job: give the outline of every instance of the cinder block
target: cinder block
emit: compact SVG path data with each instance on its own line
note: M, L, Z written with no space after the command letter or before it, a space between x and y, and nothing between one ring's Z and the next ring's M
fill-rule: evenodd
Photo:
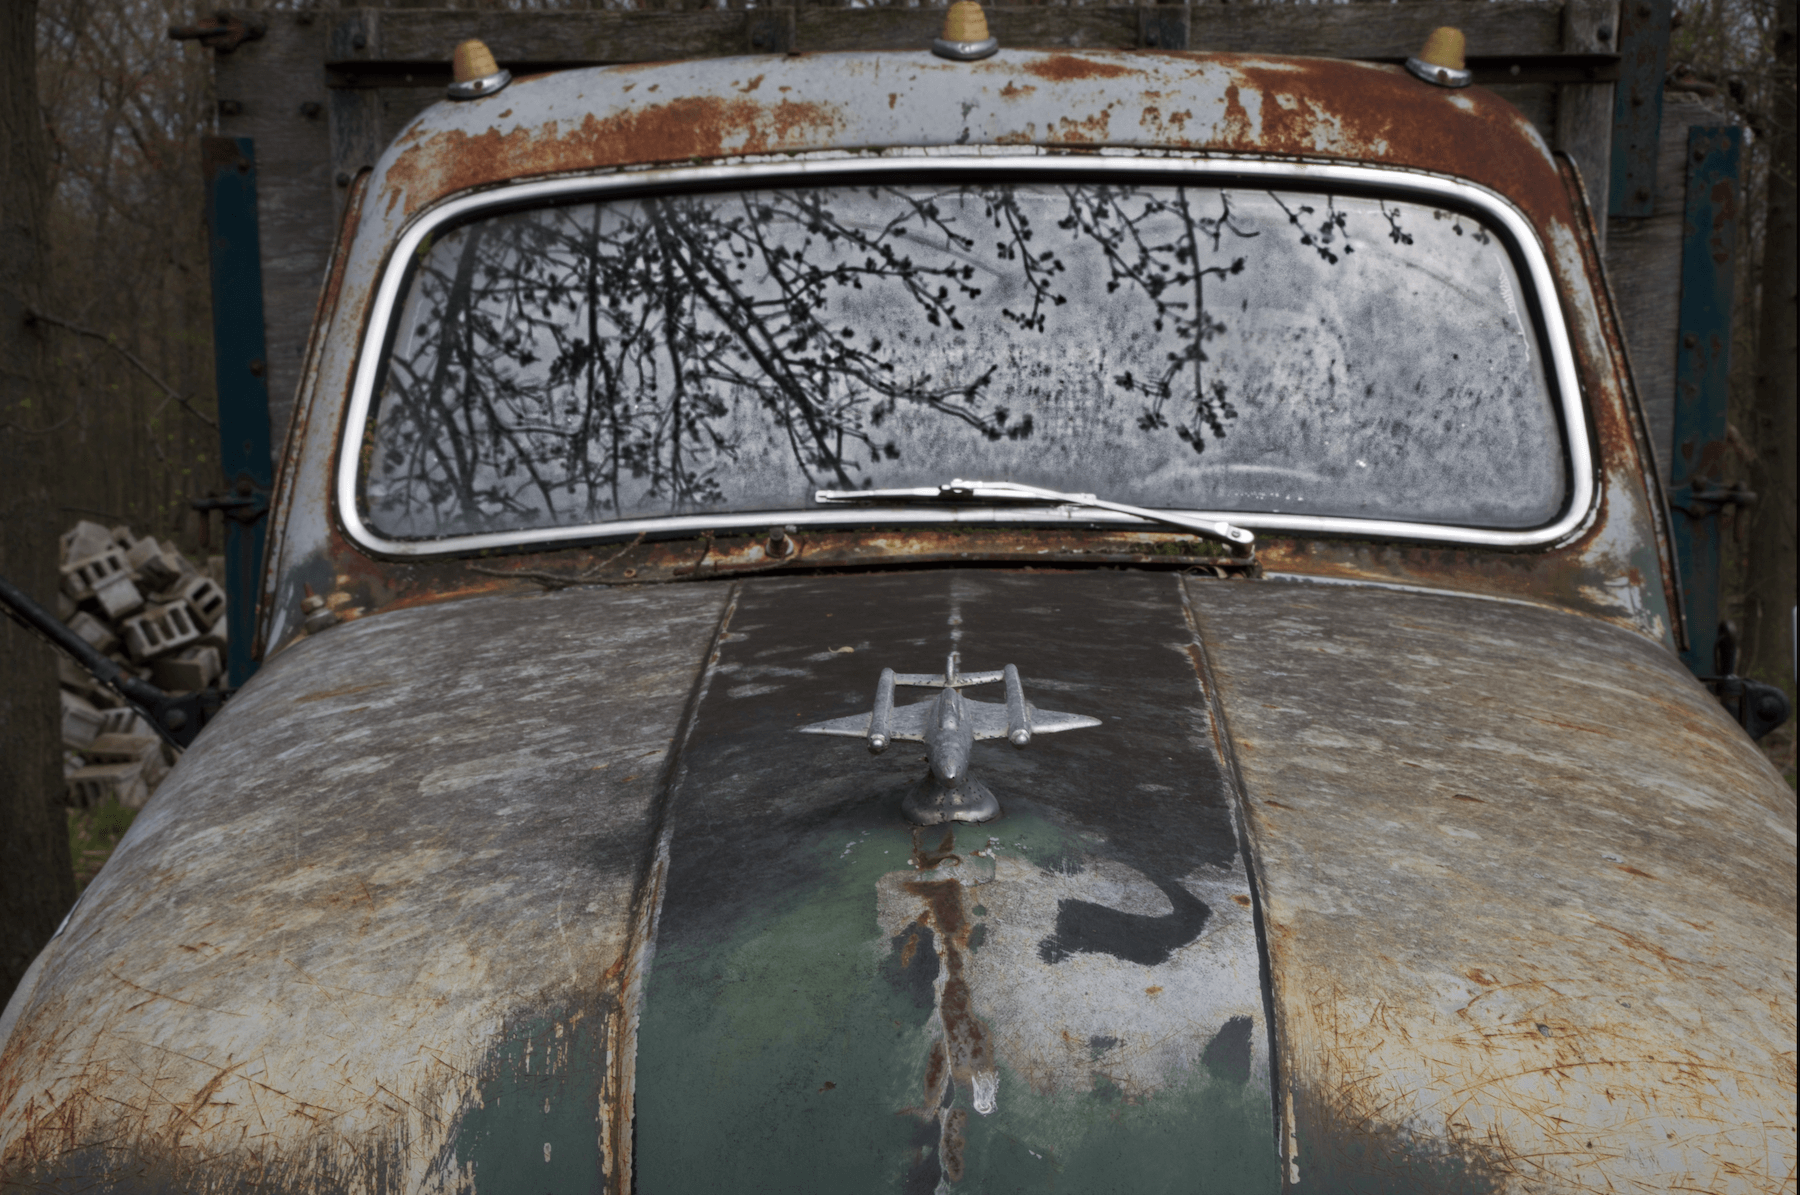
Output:
M61 736L67 746L78 749L86 749L105 729L105 714L83 697L63 690L60 694L61 708Z
M169 558L162 545L153 538L147 536L138 540L127 550L125 558L129 568L136 572L141 580L153 590L167 589L181 579L181 572L175 561Z
M196 575L201 571L179 551L172 541L162 541L164 555L175 563L182 576Z
M200 637L201 631L185 604L170 604L150 607L141 615L126 620L123 629L126 648L133 660L140 663L189 645Z
M57 596L57 615L60 620L66 622L74 616L78 609L77 605L70 599L68 595L59 589Z
M152 735L156 733L153 727L133 709L128 706L102 711L100 733L131 736Z
M146 787L153 790L167 774L168 768L161 738L151 733L137 734L100 734L84 753L90 764L134 763L139 764Z
M83 751L90 763L121 763L130 762L147 763L152 757L161 758L161 740L153 734L134 734L102 733Z
M109 532L115 544L122 550L128 549L136 538L128 525L120 524L112 527Z
M124 553L115 547L110 547L102 551L80 558L61 566L61 586L64 593L77 603L93 596L96 586L116 576L128 576Z
M218 676L221 670L219 651L210 646L196 645L156 658L152 663L152 682L167 692L190 692L204 688Z
M93 600L109 618L117 619L143 606L142 594L131 580L123 552L113 548L62 567L62 591L75 602Z
M67 803L76 808L92 808L112 797L127 809L141 809L148 799L149 789L141 762L92 764L75 771L67 777Z
M228 620L221 618L196 641L198 645L211 647L218 651L221 661L228 659Z
M116 621L143 607L145 603L141 592L128 574L120 574L105 579L95 587L92 598L109 619Z
M197 575L183 578L173 587L158 595L158 600L165 603L184 602L194 616L196 623L203 631L210 628L224 616L226 605L225 593L208 577Z
M59 653L57 659L59 685L64 690L79 696L100 708L102 703L94 701L95 694L103 688L83 667Z
M112 650L119 645L119 639L109 624L83 611L79 611L67 621L68 628L95 650L103 654Z
M61 561L65 566L99 554L114 546L111 532L105 527L90 521L82 520L72 529L60 537Z

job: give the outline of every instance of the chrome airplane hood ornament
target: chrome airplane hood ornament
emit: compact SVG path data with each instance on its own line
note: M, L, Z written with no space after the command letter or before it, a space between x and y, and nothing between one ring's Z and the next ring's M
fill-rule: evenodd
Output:
M881 671L872 712L818 723L800 728L801 733L867 738L871 754L879 754L895 741L923 741L928 747L929 773L906 794L901 806L908 819L923 826L950 821L985 822L1001 813L995 794L970 774L972 744L978 740L1005 738L1016 748L1024 748L1033 736L1100 725L1098 718L1037 709L1025 700L1018 671L1011 663L1000 671L961 673L958 652L950 653L944 674L896 674L891 668ZM1004 680L1004 706L965 698L960 689ZM941 691L932 700L895 708L894 693L896 686L936 688Z

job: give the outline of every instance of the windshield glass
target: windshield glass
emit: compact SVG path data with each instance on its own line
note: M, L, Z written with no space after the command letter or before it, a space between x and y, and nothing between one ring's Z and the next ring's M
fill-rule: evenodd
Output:
M362 480L367 522L396 540L591 524L622 518L805 508L814 489L933 485L958 475L1077 490L1148 507L1360 517L1523 530L1550 522L1566 501L1561 433L1540 347L1514 264L1494 230L1469 214L1386 198L1127 182L836 185L612 199L496 214L440 232L419 247L379 384Z

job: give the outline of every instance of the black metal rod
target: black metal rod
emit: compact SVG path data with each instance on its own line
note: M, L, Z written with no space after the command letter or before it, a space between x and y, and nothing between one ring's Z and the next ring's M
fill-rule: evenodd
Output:
M105 685L112 689L151 725L161 737L178 748L186 746L200 729L205 703L196 694L178 698L134 676L95 649L17 587L0 576L0 599L14 616L61 649Z

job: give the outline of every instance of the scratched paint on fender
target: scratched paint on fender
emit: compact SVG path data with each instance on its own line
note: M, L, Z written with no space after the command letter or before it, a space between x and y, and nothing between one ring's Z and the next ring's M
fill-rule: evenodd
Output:
M1031 577L961 572L746 584L666 815L670 873L638 1032L636 1165L640 1191L763 1186L740 1162L779 1123L809 1141L765 1185L877 1191L1119 1189L1132 1159L1131 1190L1153 1190L1209 1172L1235 1190L1274 1190L1278 1180L1258 946L1227 787L1211 748L1176 585L1157 576L1068 576L1050 587ZM978 746L973 770L995 788L1006 814L987 825L911 829L897 816L898 795L923 767L917 751L899 747L873 759L859 743L786 737L771 710L789 710L795 726L865 706L880 667L921 667L951 647L974 669L1018 662L1029 694L1094 711L1104 724L1016 751L1004 744Z
M1292 1162L1302 1191L1689 1191L1763 1193L1791 1190L1795 1171L1794 798L1747 737L1670 653L1636 635L1561 612L1435 595L1385 593L1268 581L1254 586L1189 585L1243 777L1274 976Z

